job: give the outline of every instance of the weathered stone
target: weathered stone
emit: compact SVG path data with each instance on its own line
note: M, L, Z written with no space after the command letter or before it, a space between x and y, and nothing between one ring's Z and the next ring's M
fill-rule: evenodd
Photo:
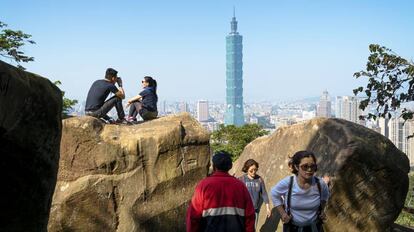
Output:
M132 126L118 125L105 125L95 118L89 117L77 117L64 120L58 181L52 205L51 216L49 223L49 231L129 231L185 231L185 211L197 182L207 175L210 157L209 140L209 135L202 126L187 114L182 114L177 116L169 116Z
M331 197L328 203L327 210L328 219L325 224L326 231L383 231L390 226L398 216L403 206L408 189L408 180L409 164L407 156L396 148L389 140L382 135L360 125L343 120L318 118L288 127L280 128L270 136L258 138L247 146L235 164L233 170L237 172L236 176L241 175L242 164L248 159L252 158L259 162L259 175L263 176L270 196L270 189L285 176L290 175L288 164L288 157L300 150L311 150L316 154L318 161L318 175L328 174L331 178ZM278 214L273 209L274 217L265 221L265 209L262 207L259 223L260 231L275 231L279 221Z
M58 166L61 129L62 96L60 90L47 79L31 73L26 72L0 61L0 153L1 159L0 166L2 181L0 208L0 231L46 231L52 197L55 188Z

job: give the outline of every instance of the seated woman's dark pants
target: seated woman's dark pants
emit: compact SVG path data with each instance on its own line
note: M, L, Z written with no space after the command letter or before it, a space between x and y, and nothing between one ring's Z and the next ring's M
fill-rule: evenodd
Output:
M142 117L144 121L149 120L151 120L157 118L158 114L158 112L156 111L150 111L147 109L143 107L141 102L133 102L130 107L129 114L130 117L136 118L136 117L138 114L139 113L141 117Z

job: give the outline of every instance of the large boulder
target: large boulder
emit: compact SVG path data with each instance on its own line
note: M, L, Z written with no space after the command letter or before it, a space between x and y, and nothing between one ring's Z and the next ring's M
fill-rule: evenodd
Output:
M269 136L258 138L247 146L235 164L233 169L236 175L242 175L240 171L244 162L251 157L259 162L259 175L263 176L270 198L270 189L285 176L290 175L287 159L299 150L310 150L316 154L318 162L318 176L326 174L332 178L330 187L331 195L327 207L327 220L325 226L326 231L383 231L390 226L398 216L403 206L408 189L408 182L409 162L407 156L395 147L392 142L380 134L357 124L345 120L318 118L303 123L281 128ZM262 206L259 224L260 231L274 231L279 224L279 215L273 209L273 217L266 220L265 210Z
M46 231L52 197L55 188L58 166L61 129L62 96L60 90L47 79L31 73L26 72L0 61L0 171L2 178L2 182L0 206L0 231Z
M176 116L169 116L132 126L120 125L104 125L97 119L90 117L77 117L64 120L58 180L53 200L49 225L49 231L108 231L128 232L139 231L185 231L185 212L197 182L207 175L210 158L209 135L201 125L187 114L183 114Z

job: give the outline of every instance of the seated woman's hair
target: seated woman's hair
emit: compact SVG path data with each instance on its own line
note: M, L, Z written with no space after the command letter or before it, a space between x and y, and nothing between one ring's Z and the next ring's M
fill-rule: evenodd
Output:
M253 159L248 159L244 164L243 168L242 169L243 172L246 173L247 173L248 169L252 166L255 165L257 169L258 167L259 169L259 165L258 162L257 162Z
M297 173L298 175L298 171L296 168L300 163L303 158L307 157L311 157L314 161L316 164L316 158L313 152L309 151L298 151L293 155L289 161L289 165L291 166L291 172L296 175Z
M157 87L157 83L155 79L154 79L150 76L145 76L144 79L149 85L147 86L152 87L153 87L155 93L156 93Z

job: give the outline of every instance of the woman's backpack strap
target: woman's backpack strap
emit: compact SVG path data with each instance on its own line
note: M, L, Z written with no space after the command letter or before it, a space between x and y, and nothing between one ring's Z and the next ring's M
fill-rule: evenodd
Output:
M317 185L319 193L320 199L320 203L319 207L318 211L319 209L319 215L322 211L322 200L321 202L322 197L321 192L321 188L320 179L317 177L315 177L315 181Z
M293 184L294 177L293 175L290 177L289 186L287 200L287 209L286 211L288 215L290 215L291 201L292 188Z

